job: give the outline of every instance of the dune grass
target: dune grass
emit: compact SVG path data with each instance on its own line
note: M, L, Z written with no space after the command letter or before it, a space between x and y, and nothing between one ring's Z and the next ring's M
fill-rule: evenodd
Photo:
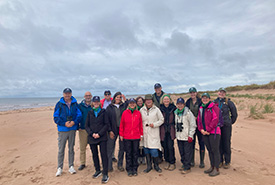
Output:
M274 108L273 108L272 104L265 104L263 108L262 114L263 112L263 114L272 113L274 112Z
M249 117L253 118L254 119L264 119L264 116L263 115L258 108L258 104L250 106L250 112Z

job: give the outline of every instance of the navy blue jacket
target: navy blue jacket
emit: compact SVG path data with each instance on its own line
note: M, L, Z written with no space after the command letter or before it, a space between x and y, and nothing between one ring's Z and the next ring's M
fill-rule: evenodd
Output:
M72 99L70 107L70 110L68 107L65 102L63 96L60 100L56 105L54 111L54 121L57 125L58 129L58 131L63 132L67 132L71 130L77 130L78 128L78 126L82 116L80 109L78 107L77 101L72 95L71 99ZM75 122L75 125L71 127L66 127L65 124L67 121L67 117L68 117L71 116L73 121Z
M85 129L85 125L87 116L89 111L93 109L92 108L91 105L88 105L88 107L85 103L85 100L84 100L79 104L79 108L82 114L81 122L80 123L80 127L81 129Z
M230 125L235 123L237 119L238 115L237 110L235 105L230 99L224 98L217 98L217 99L213 101L218 104L218 105L221 110L223 118L224 124L225 125L230 126Z

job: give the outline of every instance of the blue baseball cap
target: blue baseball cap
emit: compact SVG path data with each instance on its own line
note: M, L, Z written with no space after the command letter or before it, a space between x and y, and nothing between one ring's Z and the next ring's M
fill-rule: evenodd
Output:
M182 103L183 105L185 102L185 100L181 97L177 99L177 103L176 104Z
M136 103L136 100L134 98L130 98L129 101L129 103L133 103L131 102Z
M155 89L162 87L160 83L156 83L154 86Z
M63 93L72 93L72 90L69 88L65 88L63 91Z
M100 97L98 96L94 96L92 100L94 102L100 102Z

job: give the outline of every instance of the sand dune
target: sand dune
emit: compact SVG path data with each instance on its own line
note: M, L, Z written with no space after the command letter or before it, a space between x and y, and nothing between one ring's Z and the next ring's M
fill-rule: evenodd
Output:
M60 184L101 184L101 179L92 179L92 175L94 171L90 149L87 146L87 163L88 167L83 171L79 171L74 175L69 174L68 169L67 150L65 154L64 172L61 177L55 177L57 162L57 130L52 118L53 110L52 106L44 108L21 110L5 112L0 112L0 184ZM177 164L177 169L171 172L165 170L160 174L153 171L148 174L142 172L145 166L140 166L138 177L128 177L126 172L120 172L115 168L114 172L110 173L109 185L128 184L136 185L139 184L149 184L153 185L166 184L203 184L201 183L214 184L273 184L275 179L275 133L275 113L267 114L264 115L265 119L255 120L249 117L249 105L270 103L274 106L275 101L241 98L232 98L240 109L239 114L239 118L233 127L232 150L232 166L229 170L221 169L221 175L213 178L209 177L203 173L204 169L200 169L197 163L190 174L182 175L178 170L180 163L176 142L175 143ZM275 94L275 90L256 90L258 91L241 92L245 94ZM79 165L79 154L78 133L77 136L75 150L75 163L76 169ZM206 168L209 168L209 160L206 156ZM196 161L199 161L198 151L196 151ZM164 164L161 164L162 169Z

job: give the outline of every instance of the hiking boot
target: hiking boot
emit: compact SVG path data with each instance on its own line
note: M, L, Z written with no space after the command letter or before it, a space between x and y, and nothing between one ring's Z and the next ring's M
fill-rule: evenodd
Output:
M204 168L205 166L204 162L205 152L204 150L200 150L200 163L199 168Z
M123 172L124 170L125 169L121 166L119 166L117 167L120 172Z
M209 176L213 177L219 175L220 174L219 169L220 168L214 168L212 172L208 174L210 175Z
M170 163L166 162L164 169L167 170L169 169L170 165Z
M79 170L81 171L82 170L86 167L85 164L84 165L80 165L78 169Z
M107 175L103 175L102 179L102 183L105 184L108 182L109 178L109 176Z
M163 172L162 171L160 167L159 166L158 161L158 157L153 157L154 169L159 173Z
M142 157L138 157L138 164L140 165L142 162Z
M145 165L146 164L145 159L145 157L142 157L142 164Z
M73 166L71 166L68 171L72 174L75 174L76 172Z
M102 172L100 171L96 171L93 175L92 177L95 178L97 178L102 175Z
M184 165L182 165L179 169L179 171L183 171L184 169Z
M133 173L133 176L137 176L138 175L137 171L133 171L132 175Z
M230 163L225 163L223 166L224 169L229 169L230 167Z
M62 172L62 168L59 167L57 170L56 175L56 177L61 176Z
M214 170L214 167L210 167L209 169L204 171L204 173L209 174Z
M169 168L167 169L170 171L172 171L176 169L176 165L174 164L170 164Z
M147 168L143 171L146 173L150 172L152 169L152 164L151 155L150 154L146 154L146 160Z
M191 169L184 169L180 172L183 174L186 174L191 172Z
M223 165L223 162L220 162L219 167L220 169Z

